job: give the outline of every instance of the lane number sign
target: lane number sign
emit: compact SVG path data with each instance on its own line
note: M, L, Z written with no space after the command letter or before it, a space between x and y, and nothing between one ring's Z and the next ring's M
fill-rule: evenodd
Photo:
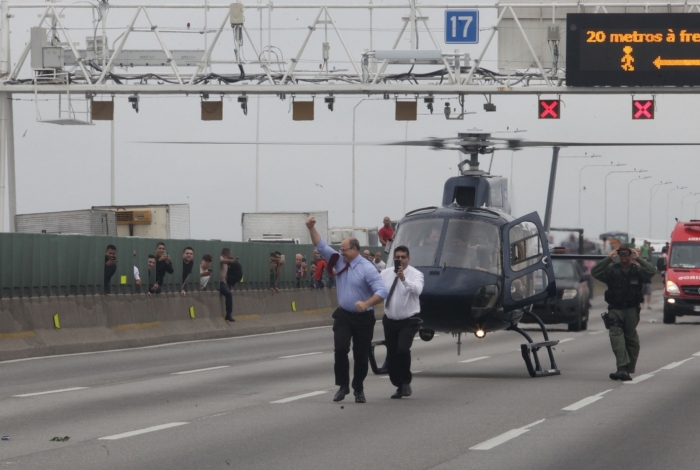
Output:
M477 44L479 37L478 10L445 10L445 44Z

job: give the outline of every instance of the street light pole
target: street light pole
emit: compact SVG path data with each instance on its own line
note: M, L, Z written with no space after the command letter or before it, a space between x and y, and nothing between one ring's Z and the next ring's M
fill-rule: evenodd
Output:
M611 162L611 164L598 164L584 165L579 171L579 183L578 187L579 191L578 200L578 227L582 227L581 220L581 197L582 187L581 183L582 175L582 171L587 167L596 167L625 166L625 164L615 164Z
M633 179L628 183L627 204L627 223L626 230L629 235L629 230L630 208L630 194L631 184L636 181L640 181L651 178L651 176L647 176L643 177L638 177L637 179Z
M684 202L685 198L694 196L700 194L700 192L698 192L692 193L691 191L691 193L682 197L681 202L681 218L683 218L683 214Z
M607 180L610 175L614 173L640 173L648 171L646 170L638 170L628 170L612 171L607 174L605 178L604 191L605 196L604 199L604 231L607 232Z
M670 190L667 194L667 205L666 218L665 216L666 221L665 226L667 235L669 233L668 226L669 211L670 193L677 190L687 189L686 185L681 187L678 187Z
M654 190L655 187L669 184L673 183L670 181L662 182L664 181L661 182L654 185L650 188L650 199L649 226L648 237L653 239L652 234L652 211L653 205L652 207L653 196L655 195Z

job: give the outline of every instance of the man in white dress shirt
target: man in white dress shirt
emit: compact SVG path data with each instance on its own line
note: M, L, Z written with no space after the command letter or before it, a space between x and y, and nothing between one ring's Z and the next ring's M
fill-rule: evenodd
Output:
M394 269L386 269L381 272L381 277L390 293L385 302L385 314L382 320L385 336L385 342L387 350L387 364L390 380L397 389L391 398L397 399L410 396L412 392L410 384L412 380L410 350L421 321L418 315L420 311L419 297L424 285L424 277L422 273L409 265L410 260L409 249L405 246L399 246L394 249Z

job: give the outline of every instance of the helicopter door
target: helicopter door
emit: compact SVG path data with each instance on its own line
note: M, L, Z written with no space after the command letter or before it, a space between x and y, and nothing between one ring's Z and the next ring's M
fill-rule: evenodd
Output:
M504 299L503 306L505 311L509 311L526 306L556 294L556 289L552 264L549 255L549 249L545 231L537 213L533 212L507 224L502 227L504 273L505 277L504 286Z

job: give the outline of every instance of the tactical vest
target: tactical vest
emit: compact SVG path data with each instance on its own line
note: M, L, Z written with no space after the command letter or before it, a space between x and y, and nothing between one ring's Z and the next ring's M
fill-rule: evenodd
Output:
M642 295L643 284L637 264L631 264L627 275L623 272L620 264L614 264L611 271L607 284L608 288L605 293L605 300L611 308L627 308L638 307L643 301L643 293Z

